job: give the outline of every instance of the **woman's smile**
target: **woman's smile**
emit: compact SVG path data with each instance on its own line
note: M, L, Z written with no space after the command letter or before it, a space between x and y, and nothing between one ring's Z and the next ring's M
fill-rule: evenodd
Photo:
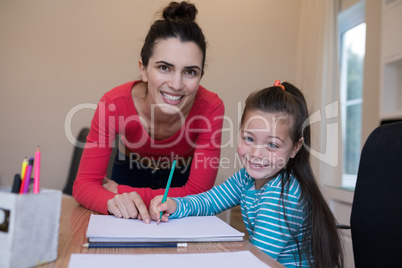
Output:
M161 94L162 98L167 104L176 105L180 104L181 100L183 99L184 95L174 94L169 93L162 91L161 90Z

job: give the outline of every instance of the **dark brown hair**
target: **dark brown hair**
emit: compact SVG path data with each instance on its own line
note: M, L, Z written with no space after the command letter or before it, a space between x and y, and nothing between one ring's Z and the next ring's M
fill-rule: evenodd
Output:
M198 12L194 4L182 1L181 3L175 2L171 2L168 6L164 8L162 15L163 19L155 21L151 26L146 37L144 44L141 51L141 59L144 66L148 66L149 58L153 55L153 51L156 41L159 39L178 38L182 42L195 42L201 50L203 54L202 67L202 74L204 71L206 53L206 43L204 35L201 29L195 21L195 18Z
M311 137L308 111L305 99L301 91L290 83L284 82L283 85L285 90L278 86L269 87L253 93L247 99L241 121L241 125L243 125L247 111L260 111L268 113L283 114L291 116L293 124L290 130L290 135L294 144L302 138L304 138L304 144L294 158L291 158L282 171L282 189L281 194L282 206L284 206L283 199L287 195L284 195L284 186L292 173L300 184L302 191L302 199L306 200L308 209L307 214L307 227L306 231L303 235L303 241L299 241L294 237L297 244L301 242L298 246L299 253L305 254L309 261L310 267L343 267L344 259L343 261L342 244L336 226L336 221L324 198L323 197L313 174L310 162L310 154L309 149L311 145ZM301 265L301 258L298 263Z

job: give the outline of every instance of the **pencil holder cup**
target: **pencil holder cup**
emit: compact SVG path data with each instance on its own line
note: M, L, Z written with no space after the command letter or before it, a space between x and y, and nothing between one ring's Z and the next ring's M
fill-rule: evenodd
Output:
M0 267L30 267L57 260L59 227L60 223L61 201L62 195L61 191L41 188L39 194L19 194L11 193L11 189L0 189Z

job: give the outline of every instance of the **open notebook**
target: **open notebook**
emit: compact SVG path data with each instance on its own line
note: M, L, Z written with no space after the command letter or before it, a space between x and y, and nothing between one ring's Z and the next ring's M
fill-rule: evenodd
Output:
M90 219L86 236L90 242L211 242L234 241L242 241L244 234L238 231L217 217L213 216L188 217L177 219L171 219L167 222L160 222L158 226L154 220L150 224L146 224L142 221L135 219L128 219L118 218L108 215L92 215Z

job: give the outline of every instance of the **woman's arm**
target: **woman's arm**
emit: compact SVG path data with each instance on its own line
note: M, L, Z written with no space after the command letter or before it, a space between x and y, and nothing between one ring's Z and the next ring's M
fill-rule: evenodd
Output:
M73 190L73 195L77 202L89 209L104 214L108 214L106 202L117 194L106 190L103 186L103 179L105 178L111 152L109 152L108 148L103 148L93 147L95 148L86 147L82 155L77 177L74 183ZM87 140L87 144L91 142L91 140Z
M108 214L107 205L107 201L115 196L116 194L106 190L103 186L103 181L106 176L108 166L116 134L115 127L109 124L110 119L116 117L109 108L110 106L107 97L103 96L98 105L91 123L90 129L82 156L76 179L73 186L73 195L77 202L89 209L104 214Z

